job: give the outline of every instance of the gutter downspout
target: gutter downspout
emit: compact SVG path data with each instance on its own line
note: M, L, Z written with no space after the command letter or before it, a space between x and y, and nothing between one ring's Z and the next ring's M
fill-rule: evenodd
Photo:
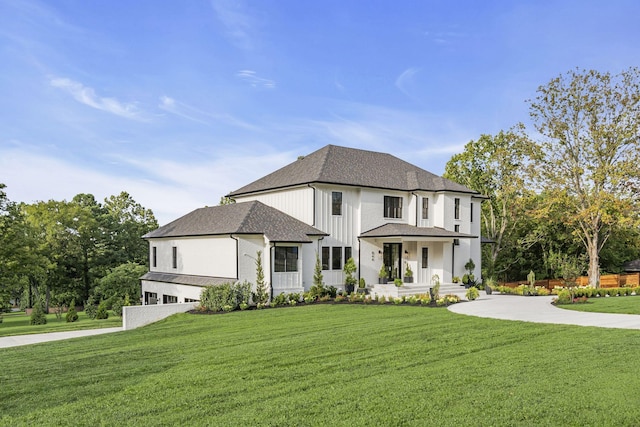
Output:
M230 233L230 238L234 240L236 245L236 280L240 281L239 280L239 240L231 234Z
M360 237L357 237L358 243L358 262L357 267L358 275L357 273L358 283L358 288L360 284L361 274L361 244Z
M273 287L272 274L274 263L273 249L275 248L275 243L270 242L269 257L270 257L269 262L269 285L270 283L269 290L270 298L269 302L273 300Z

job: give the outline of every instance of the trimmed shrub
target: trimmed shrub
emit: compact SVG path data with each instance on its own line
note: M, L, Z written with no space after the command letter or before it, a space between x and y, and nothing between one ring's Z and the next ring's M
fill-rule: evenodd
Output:
M226 283L219 285L204 287L201 293L200 304L203 309L216 312L223 311L232 311L237 309L241 303L249 303L251 294L251 283L246 282L232 284ZM264 304L259 302L258 304Z
M97 306L88 302L85 305L84 310L86 315L92 320L96 319L97 311Z
M33 308L30 318L30 325L43 325L47 323L47 319L43 308L41 304L37 303Z
M70 305L68 311L66 315L66 323L70 323L74 322L78 320L78 316L77 312L75 308L75 300L73 300Z
M124 304L122 299L116 297L116 298L113 299L112 304L112 311L113 309L115 315L119 317L122 317L122 308Z
M108 319L108 312L106 307L106 303L107 302L103 301L98 305L95 318L100 320L107 319Z
M555 298L555 303L559 305L566 304L570 304L572 303L572 299L571 292L567 289L562 289L558 292L557 296L558 295L556 299Z
M466 298L470 301L472 301L478 298L479 296L479 291L474 287L469 287L466 293Z

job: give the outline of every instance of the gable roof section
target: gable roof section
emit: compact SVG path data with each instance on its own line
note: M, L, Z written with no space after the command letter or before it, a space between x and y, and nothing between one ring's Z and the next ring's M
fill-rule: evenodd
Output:
M144 239L155 238L239 234L263 234L272 242L288 242L307 243L311 242L310 236L323 236L327 234L274 208L257 201L253 201L220 206L200 208L143 236Z
M388 223L368 231L362 233L360 237L365 238L403 237L415 237L448 238L477 238L477 236L470 235L448 230L438 227L417 227L412 225L401 223Z
M459 184L436 175L389 154L331 145L328 145L280 169L229 194L230 197L306 184L322 183L405 191L448 191L475 194L479 193Z

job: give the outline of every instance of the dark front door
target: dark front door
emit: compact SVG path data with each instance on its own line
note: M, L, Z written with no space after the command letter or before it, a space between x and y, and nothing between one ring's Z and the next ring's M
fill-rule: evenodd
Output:
M401 257L402 243L383 243L383 261L388 273L388 280L392 281L397 278L401 278L402 271L401 268Z

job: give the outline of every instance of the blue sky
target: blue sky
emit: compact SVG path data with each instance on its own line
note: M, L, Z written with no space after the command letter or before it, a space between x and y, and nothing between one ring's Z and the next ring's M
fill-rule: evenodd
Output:
M198 207L217 204L221 196L329 143L390 153L440 175L447 160L470 140L529 121L526 100L534 97L537 87L576 67L615 73L640 64L640 1L407 1L341 0L335 1L125 0L0 0L0 176L12 201L67 200L81 192L94 194L99 200L124 190L155 213L161 225Z

